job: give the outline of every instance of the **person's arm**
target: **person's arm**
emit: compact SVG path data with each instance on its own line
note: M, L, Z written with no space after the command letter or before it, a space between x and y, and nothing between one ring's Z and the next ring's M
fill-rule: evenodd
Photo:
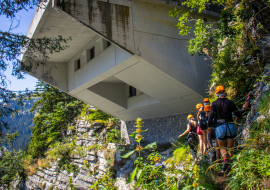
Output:
M249 101L246 101L241 110L238 110L235 104L232 102L232 111L235 115L237 117L242 117L242 116L245 111L245 110L249 105Z
M189 133L191 129L191 127L188 123L187 128L187 130L185 132L178 136L178 138L179 138Z
M203 106L199 109L197 116L198 121L200 122L200 114L202 110Z

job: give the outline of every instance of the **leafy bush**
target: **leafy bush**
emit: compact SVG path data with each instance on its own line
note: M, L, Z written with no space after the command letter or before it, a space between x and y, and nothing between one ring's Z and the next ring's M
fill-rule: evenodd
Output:
M246 139L246 144L241 146L245 148L239 153L232 158L235 160L232 165L231 175L228 186L231 189L269 189L270 187L270 152L269 148L270 144L270 135L269 137L270 129L270 119L268 115L270 106L269 104L270 102L270 92L268 92L262 96L258 105L257 110L261 114L265 115L267 118L261 118L261 120L253 122L251 128L250 135L248 139Z
M86 154L82 147L80 146L75 145L75 142L68 139L66 139L62 142L57 142L51 145L49 150L46 153L46 155L50 158L54 160L58 160L58 165L61 170L66 170L70 173L71 172L75 174L76 175L79 171L79 167L76 165L72 164L71 159L72 156L75 155L75 154L81 156L79 157L84 157L87 155Z
M222 85L226 88L229 98L238 99L246 95L251 89L251 84L261 72L260 68L264 66L268 60L264 60L260 51L256 44L257 40L262 40L269 32L264 28L269 28L268 23L263 20L265 19L258 19L260 14L268 15L268 10L269 3L265 0L254 3L253 1L234 1L224 0L226 1L216 0L212 1L208 0L200 0L196 1L192 0L187 0L181 3L181 4L190 8L186 11L179 9L175 9L169 12L169 16L174 18L178 17L178 22L177 26L181 35L185 35L189 34L192 36L188 43L188 50L190 55L198 54L207 56L212 62L211 67L213 68L211 84L209 84L209 88L213 84ZM208 22L201 19L194 18L194 13L201 13L210 4L215 4L221 7L220 19L215 22ZM190 23L195 23L194 30L191 31ZM255 14L256 9L255 6L261 7L259 11Z
M256 148L247 148L242 151L236 156L235 157L235 162L233 162L231 174L232 175L229 184L230 189L234 190L243 189L263 189L263 188L267 189L270 187L268 183L268 188L266 188L267 186L267 181L270 182L270 161L269 163L270 157L270 152L269 150L264 148L259 150L257 146Z
M116 128L112 128L114 129L109 130L106 135L105 139L107 139L104 141L108 142L115 143L121 143L121 132Z

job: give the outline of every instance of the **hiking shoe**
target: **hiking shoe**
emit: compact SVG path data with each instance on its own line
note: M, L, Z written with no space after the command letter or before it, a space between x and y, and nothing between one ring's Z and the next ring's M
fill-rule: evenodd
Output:
M211 155L210 162L213 163L216 159L216 152L215 151L211 153Z
M223 172L227 172L225 173L229 172L230 166L230 162L227 160L223 162L223 167L222 168Z

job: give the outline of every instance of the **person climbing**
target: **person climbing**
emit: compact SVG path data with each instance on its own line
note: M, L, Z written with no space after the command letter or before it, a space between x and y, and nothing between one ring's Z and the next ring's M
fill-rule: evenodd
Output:
M193 159L196 159L197 152L195 148L198 144L197 132L196 125L197 127L197 123L194 119L193 115L189 114L191 115L188 115L187 119L188 123L187 126L187 130L185 132L178 136L178 138L179 138L187 134L188 134L187 139L188 144L190 148L191 154Z
M215 132L216 124L216 118L217 117L213 117L211 128L208 129L208 136L207 134L208 141L207 141L210 148L212 149L211 158L210 162L213 163L216 159L220 160L220 149L214 149L214 147L218 147L218 142L216 138ZM208 122L209 115L211 108L211 106L210 105L206 105L205 107L204 105L204 110L206 114L206 119L208 124ZM215 142L215 146L213 146L212 141L213 139ZM216 116L216 114L214 115Z
M198 121L197 130L197 134L199 138L199 142L200 154L203 155L203 134L199 124L199 123ZM204 105L200 103L196 105L196 108L199 112L199 109Z
M208 124L209 132L212 128L212 123L215 112L217 115L217 125L216 130L215 132L219 147L220 147L221 155L224 160L223 168L223 172L227 170L229 165L230 159L232 155L231 151L226 152L225 146L227 142L227 149L231 149L232 148L234 144L235 138L237 135L237 130L235 125L233 122L232 114L233 112L236 117L241 117L245 110L248 106L249 104L249 100L246 101L241 110L238 110L234 102L226 98L227 95L224 87L220 85L216 87L215 92L218 99L212 103L211 111L210 111L208 120Z
M203 136L204 148L204 152L203 152L205 155L207 148L207 118L205 110L204 112L204 108L206 105L210 105L210 102L208 98L205 98L203 102L203 106L199 109L198 113L197 118L199 121L199 125L201 130L202 130Z

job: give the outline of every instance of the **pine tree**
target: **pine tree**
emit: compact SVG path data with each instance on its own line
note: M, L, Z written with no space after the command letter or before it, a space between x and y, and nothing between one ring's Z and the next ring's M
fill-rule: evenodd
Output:
M41 98L33 105L32 111L37 111L37 112L33 120L35 125L31 130L32 135L31 140L29 146L29 154L34 158L40 157L44 156L44 152L48 149L49 145L57 141L61 141L66 129L67 124L73 121L75 117L79 114L83 104L82 102L55 88L48 85L40 81L37 85L34 96Z

